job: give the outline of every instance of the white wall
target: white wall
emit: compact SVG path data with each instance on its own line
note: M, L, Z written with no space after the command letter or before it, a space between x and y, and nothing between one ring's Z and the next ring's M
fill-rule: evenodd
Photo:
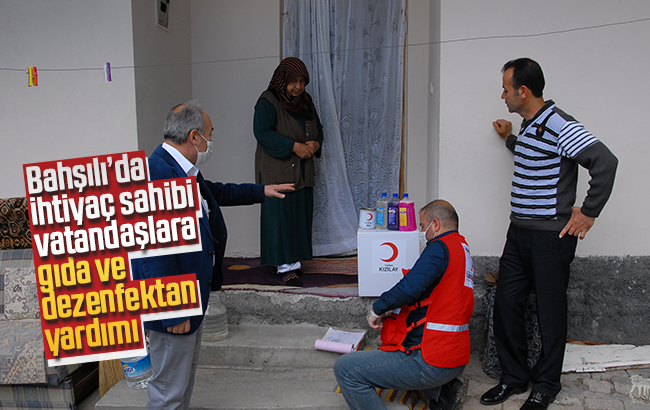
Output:
M137 116L138 149L144 149L148 157L163 140L162 131L167 112L172 107L192 98L191 38L190 5L189 0L171 2L168 8L169 14L169 30L164 29L156 25L157 0L132 0L133 22L133 41L135 68L135 85Z
M252 130L252 120L254 104L261 93L267 86L273 71L280 60L280 1L250 0L192 0L192 13L193 98L200 100L215 124L215 158L201 168L207 178L225 182L252 182L254 178L254 160L255 142ZM407 132L408 136L407 160L411 165L407 168L406 190L419 206L424 205L429 191L437 189L436 178L437 167L428 165L429 151L437 152L437 145L430 143L429 132L430 105L434 101L427 86L421 86L430 82L430 37L438 32L429 28L430 0L409 0L409 25L408 42L417 46L409 47L408 54ZM259 256L259 206L227 208L224 212L229 229L227 256Z
M0 0L0 69L19 69L19 71L0 70L0 140L2 144L0 151L0 197L25 196L22 168L22 164L135 150L137 146L134 83L133 70L116 68L120 66L133 66L133 57L130 0L93 1L83 0L50 1L46 0ZM25 72L28 66L37 66L39 82L38 87L28 87ZM102 68L107 61L114 67L112 83L105 84ZM74 69L91 68L95 71L47 71L54 69Z
M254 155L256 143L252 130L254 106L259 96L267 87L274 69L280 63L280 1L256 0L192 0L192 23L193 97L202 103L205 111L210 115L215 130L213 136L215 147L210 161L201 167L202 174L208 179L223 182L254 183ZM259 235L260 205L223 208L229 234L226 253L230 256L259 256Z
M527 2L525 8L516 0L470 1L409 0L407 119L407 190L419 206L438 196L450 200L460 212L462 230L476 255L497 255L501 252L508 223L512 158L490 126L495 118L509 118L517 127L521 119L507 112L501 100L501 65L510 59L526 55L540 61L548 80L545 95L579 120L618 156L620 163L613 196L588 236L578 247L578 255L649 255L650 247L644 234L650 229L650 220L643 216L650 198L648 143L643 122L650 86L646 73L650 58L643 41L650 37L650 22L643 22L529 37L521 36L627 21L650 16L650 3L644 0L613 3L605 0L551 0L541 3ZM253 107L280 59L280 0L184 0L171 3L170 33L154 26L154 0L58 0L0 0L0 69L14 68L20 71L0 70L0 137L3 145L0 151L0 197L25 195L21 164L145 148L148 155L161 140L161 130L167 108L192 97L201 101L216 127L214 160L201 169L208 178L225 182L253 182L255 140L252 133ZM229 232L228 254L242 256L259 254L259 206L225 209ZM28 88L24 71L27 66L38 66L40 86ZM112 83L104 84L101 68L107 60L114 66ZM95 68L95 71L46 71L59 68ZM582 173L579 191L583 196L588 178ZM158 65L155 69L132 69L133 65ZM191 73L183 62L192 60Z
M461 218L461 228L476 255L497 255L501 252L508 223L512 156L492 129L491 122L498 118L508 118L518 128L521 120L517 115L509 115L501 99L501 67L508 60L526 55L540 62L546 77L545 98L552 99L564 110L578 119L617 155L620 162L613 195L592 229L578 247L578 255L649 255L650 246L646 236L650 228L650 220L645 215L650 199L650 162L646 159L650 145L643 122L648 108L647 97L650 93L650 80L647 75L650 58L645 42L650 36L650 22L644 22L524 38L504 38L454 42L445 41L487 36L506 36L542 33L632 20L650 16L650 4L645 0L618 2L588 0L529 2L523 7L515 0L496 0L488 2L458 0L441 2L441 44L440 64L441 78L440 127L430 134L440 133L439 192L457 207ZM582 173L579 189L580 203L586 189L587 174Z
M434 103L433 97L430 93L430 83L435 81L430 70L431 51L429 44L436 31L429 23L433 8L428 0L408 0L407 12L408 16L406 79L406 133L407 137L406 146L406 174L404 191L409 193L409 197L414 201L418 210L433 198L437 198L437 171L435 159L437 155L437 146L429 131L438 120L438 108Z
M475 37L528 35L631 20L650 15L650 3L640 0L614 4L605 0L552 0L543 4L529 3L524 8L515 0L470 1L409 0L407 107L407 152L406 189L419 206L438 197L451 201L460 212L461 228L476 255L500 255L508 223L512 157L492 129L491 122L497 118L508 118L518 127L521 119L508 113L501 99L501 67L507 60L525 55L537 59L543 66L547 79L546 97L556 100L559 106L582 122L619 157L620 163L614 194L592 230L578 248L578 255L646 255L650 249L643 235L650 228L648 220L640 216L629 222L618 215L641 215L649 199L647 150L648 144L640 123L650 85L643 72L650 62L650 57L641 44L650 35L650 24L645 22L531 37L499 38L463 41ZM253 181L253 160L255 145L251 129L253 106L279 60L279 1L247 0L192 0L192 21L193 97L202 101L216 126L217 157L203 171L208 177L221 181L248 182ZM259 252L258 235L259 208L254 207L225 210L230 232L228 255L253 255ZM580 197L586 189L586 175L581 175Z

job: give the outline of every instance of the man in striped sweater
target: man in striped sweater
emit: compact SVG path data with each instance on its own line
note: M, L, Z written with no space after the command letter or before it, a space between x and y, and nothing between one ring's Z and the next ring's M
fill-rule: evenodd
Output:
M521 58L507 62L503 68L503 96L509 111L520 115L524 119L517 137L512 134L512 123L502 119L494 121L493 127L514 154L515 167L511 195L511 221L500 265L494 312L494 327L497 351L502 371L501 382L482 396L481 404L494 405L504 402L510 395L524 393L531 382L532 390L521 410L534 410L545 409L561 389L560 379L567 335L567 290L570 270L569 266L574 257L578 238L583 239L604 207L612 191L618 160L605 145L587 131L582 124L561 110L550 100L545 101L542 94L545 82L542 70L538 63L528 58ZM540 358L531 370L527 365L527 347L524 321L525 307L531 289L536 292L539 324L543 346ZM581 207L574 206L579 164L588 170L591 177L586 197Z

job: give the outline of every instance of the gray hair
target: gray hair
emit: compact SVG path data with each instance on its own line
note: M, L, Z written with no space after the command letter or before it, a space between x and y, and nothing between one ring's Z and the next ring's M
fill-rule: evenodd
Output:
M445 229L458 230L459 220L458 215L452 205L448 202L444 200L439 199L431 202L423 207L421 210L431 222L434 219L438 219Z
M181 144L185 142L192 130L197 129L201 135L205 133L205 119L203 114L203 110L199 102L194 100L183 104L176 105L169 111L164 125L163 134L165 139L170 141L175 144Z

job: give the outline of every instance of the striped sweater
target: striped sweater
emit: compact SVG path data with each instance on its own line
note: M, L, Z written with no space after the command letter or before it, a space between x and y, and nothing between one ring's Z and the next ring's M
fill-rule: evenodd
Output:
M506 145L514 154L515 167L512 185L511 200L511 221L521 228L560 231L571 217L571 207L575 204L578 173L578 164L588 169L591 177L589 190L581 208L584 214L591 217L596 217L600 214L612 191L618 160L605 145L586 130L583 125L555 106L554 101L548 101L532 119L523 122L518 136L510 135L506 141Z

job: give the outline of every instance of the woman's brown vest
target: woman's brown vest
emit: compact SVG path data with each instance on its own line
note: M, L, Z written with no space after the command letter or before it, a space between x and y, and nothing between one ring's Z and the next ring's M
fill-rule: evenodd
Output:
M300 159L293 151L287 158L281 159L269 155L258 141L255 157L255 169L256 183L265 184L294 183L296 190L306 187L313 187L315 171L313 157L305 160ZM277 122L275 132L291 140L303 143L309 140L318 140L318 130L316 120L316 114L314 113L311 120L305 120L305 131L300 125L284 108L271 92L267 90L260 96L273 104L277 114ZM304 166L304 177L301 170Z

